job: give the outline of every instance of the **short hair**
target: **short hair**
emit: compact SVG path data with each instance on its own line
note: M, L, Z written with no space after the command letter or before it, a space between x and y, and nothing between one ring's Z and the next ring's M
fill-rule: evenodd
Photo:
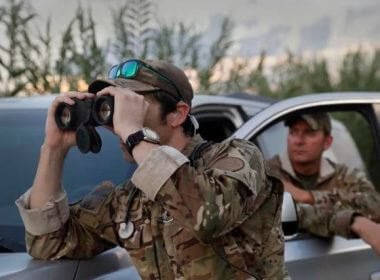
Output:
M176 109L176 105L179 101L171 95L162 90L153 91L151 96L160 104L161 118L161 120L165 120L166 116L170 113L175 111ZM183 128L183 132L188 136L194 136L194 126L190 119L190 117L188 114L186 119L181 125Z

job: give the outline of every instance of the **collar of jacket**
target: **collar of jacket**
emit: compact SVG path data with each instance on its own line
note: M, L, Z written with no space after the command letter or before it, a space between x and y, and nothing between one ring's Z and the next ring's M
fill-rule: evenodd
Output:
M187 157L189 157L196 146L200 143L204 142L204 139L199 135L201 134L196 134L196 135L192 137L190 141L185 147L182 151L183 154Z
M321 158L321 163L320 172L317 179L317 184L318 184L326 180L334 175L336 171L336 169L333 163L328 159L324 157ZM299 181L293 168L287 153L285 152L280 155L279 158L281 164L281 168L287 173L294 179L298 181Z

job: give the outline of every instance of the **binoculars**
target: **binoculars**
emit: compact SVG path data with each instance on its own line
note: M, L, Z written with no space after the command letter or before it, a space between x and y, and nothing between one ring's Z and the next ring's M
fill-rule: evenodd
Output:
M94 127L106 125L113 126L113 121L112 123L114 108L114 96L99 96L99 97L84 99L73 98L76 104L70 105L62 102L58 104L55 114L55 121L60 130L66 131L71 130L76 132L76 139L79 150L83 153L87 153L90 151L97 154L101 149L102 143L101 139Z

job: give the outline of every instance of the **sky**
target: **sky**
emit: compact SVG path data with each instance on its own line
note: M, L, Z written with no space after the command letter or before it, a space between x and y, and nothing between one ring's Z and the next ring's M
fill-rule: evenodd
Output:
M154 9L160 19L169 22L176 22L181 21L192 24L208 38L216 38L219 30L221 20L225 16L232 18L235 23L233 38L236 43L230 54L240 56L255 56L265 49L269 55L278 55L283 53L287 50L297 53L308 53L321 52L328 56L333 56L337 53L344 52L358 46L367 47L380 46L380 0L317 0L235 0L231 1L223 0L194 0L190 1L172 0L154 1ZM40 17L41 22L51 15L55 32L62 32L74 15L79 2L75 0L28 0ZM97 25L100 41L105 41L109 36L108 31L112 23L110 9L120 6L121 0L81 0L82 5L86 7L91 6Z
M208 50L207 45L212 43L218 36L223 18L228 17L232 19L235 24L233 35L234 44L228 54L232 58L239 57L243 59L252 58L249 63L253 68L257 64L260 53L265 49L266 55L265 67L269 72L271 67L284 60L288 51L306 58L312 58L316 57L327 59L331 72L335 75L345 53L359 49L373 51L376 47L380 48L380 0L374 0L238 0L153 0L153 10L159 20L167 23L180 22L194 25L197 31L201 33L204 50ZM70 20L74 17L79 3L85 8L90 7L96 22L98 40L101 45L112 39L112 26L111 9L116 9L128 0L25 0L39 16L37 22L43 27L50 15L52 22L52 28L57 45L62 33L67 27ZM232 60L225 59L220 72L228 75L228 70L233 64ZM0 0L0 5L5 4L7 0ZM6 35L0 33L0 41Z

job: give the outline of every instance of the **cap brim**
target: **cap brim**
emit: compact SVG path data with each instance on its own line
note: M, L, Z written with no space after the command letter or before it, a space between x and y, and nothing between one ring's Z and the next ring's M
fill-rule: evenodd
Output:
M306 122L310 127L314 131L319 129L319 127L318 126L314 126L316 125L315 122L306 115L294 115L296 116L292 116L285 120L285 126L290 127L296 122L300 120L302 120Z
M140 93L158 90L159 88L136 80L130 79L125 79L119 78L114 80L102 79L98 79L94 81L89 85L88 90L89 93L96 93L106 87L111 86L127 88L135 92Z

